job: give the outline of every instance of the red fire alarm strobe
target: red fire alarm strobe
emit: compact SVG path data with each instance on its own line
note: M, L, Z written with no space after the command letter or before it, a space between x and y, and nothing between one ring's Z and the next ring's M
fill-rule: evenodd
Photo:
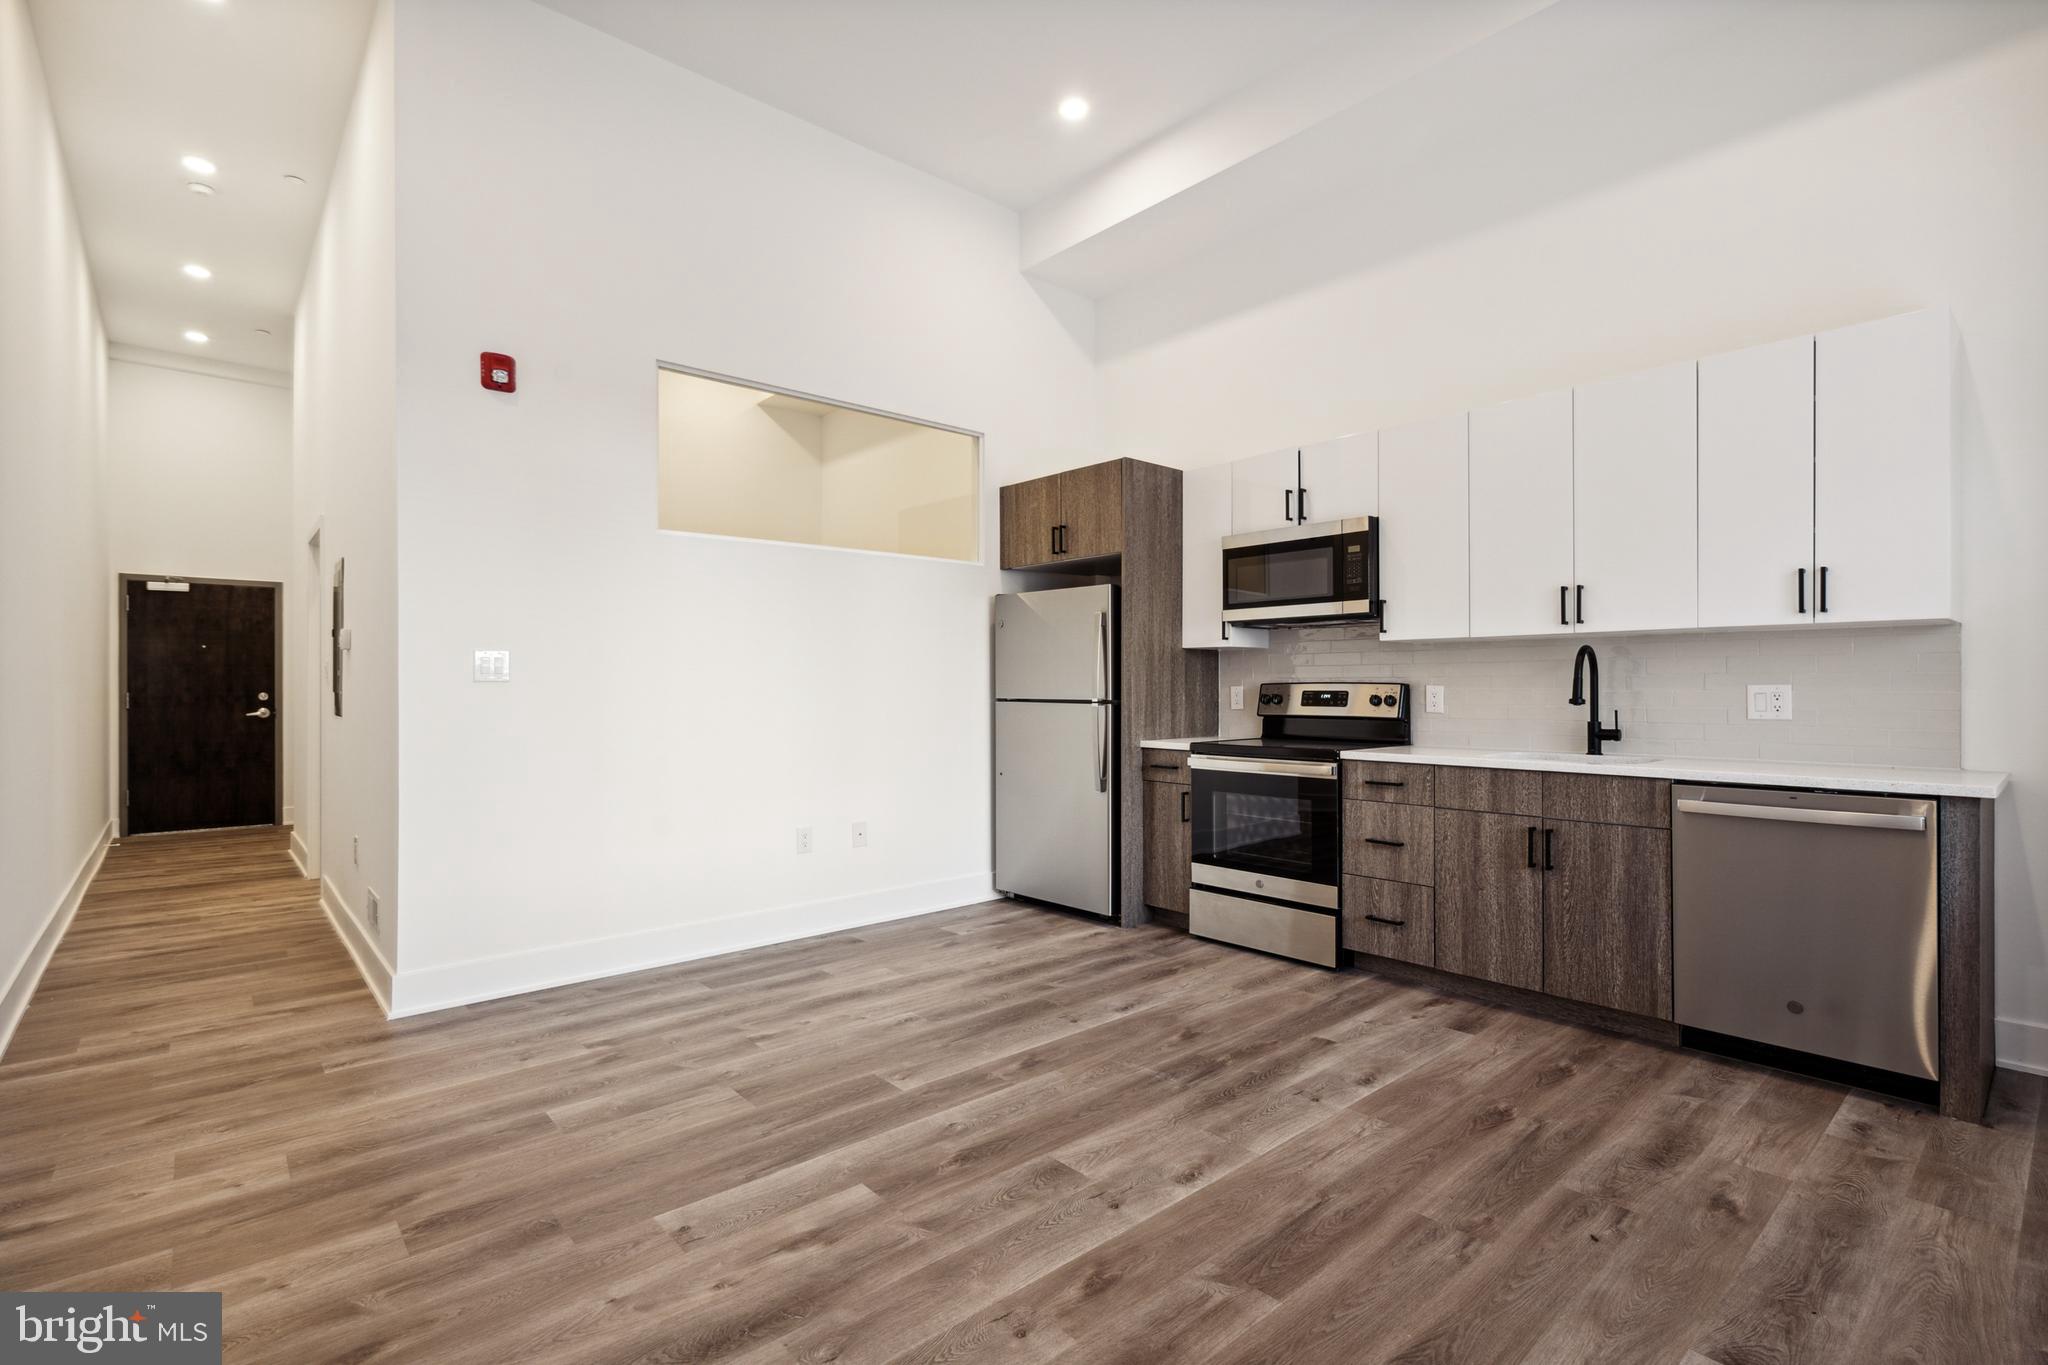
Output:
M508 392L516 392L516 363L510 355L492 352L482 352L480 356L480 378L483 387L489 390Z

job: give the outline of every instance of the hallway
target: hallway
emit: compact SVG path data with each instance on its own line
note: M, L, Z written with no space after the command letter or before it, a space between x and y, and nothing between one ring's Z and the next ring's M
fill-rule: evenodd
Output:
M26 1287L222 1290L230 1361L1019 1360L1280 1360L2016 1360L2040 1345L2048 1214L2039 1080L2002 1072L1989 1128L1972 1127L1835 1088L1387 983L998 903L400 1021L383 1020L273 832L135 839L114 847L0 1071L0 1283Z

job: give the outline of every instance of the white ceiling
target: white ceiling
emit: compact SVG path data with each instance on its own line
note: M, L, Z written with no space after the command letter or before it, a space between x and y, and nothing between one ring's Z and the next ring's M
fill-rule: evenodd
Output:
M1384 0L541 0L565 14L846 138L1002 203L1020 209L1139 146L1244 85L1313 53L1318 45L1382 7ZM1093 113L1081 124L1063 124L1054 108L1070 92L1089 98Z
M110 341L281 371L291 366L291 321L365 41L373 0L28 0ZM189 153L214 161L217 174L197 178L178 164ZM186 261L210 267L213 279L197 283L179 273ZM211 181L218 193L206 198L185 189L194 178ZM180 336L189 327L209 334L210 344L195 347ZM287 173L305 177L304 185L287 184Z

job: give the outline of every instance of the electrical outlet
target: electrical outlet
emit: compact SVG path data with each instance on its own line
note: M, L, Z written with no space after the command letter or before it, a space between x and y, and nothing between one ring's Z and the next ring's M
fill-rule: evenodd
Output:
M1233 685L1230 689L1230 709L1241 712L1244 708L1244 696L1245 690L1243 685Z
M1747 719L1763 721L1790 721L1793 717L1793 690L1791 684L1750 684L1747 689L1748 704Z
M1446 712L1446 688L1442 685L1426 685L1426 713L1442 714Z
M353 865L360 865L360 836L351 835L351 860Z
M379 927L380 915L380 903L378 895L373 889L365 889L368 924L373 931Z
M851 829L851 846L855 848L864 848L868 846L868 828L866 822L853 822Z
M800 854L807 854L812 852L812 827L808 826L797 827L796 834L796 851Z

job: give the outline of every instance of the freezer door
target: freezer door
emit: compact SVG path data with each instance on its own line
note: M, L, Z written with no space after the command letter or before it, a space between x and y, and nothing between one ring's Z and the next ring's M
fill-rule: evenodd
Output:
M996 699L1051 700L1105 700L1115 698L1117 644L1115 588L1101 585L996 596L993 651Z
M1076 703L998 702L995 721L995 885L998 890L1110 917L1116 913L1114 824L1116 719L1114 706Z

